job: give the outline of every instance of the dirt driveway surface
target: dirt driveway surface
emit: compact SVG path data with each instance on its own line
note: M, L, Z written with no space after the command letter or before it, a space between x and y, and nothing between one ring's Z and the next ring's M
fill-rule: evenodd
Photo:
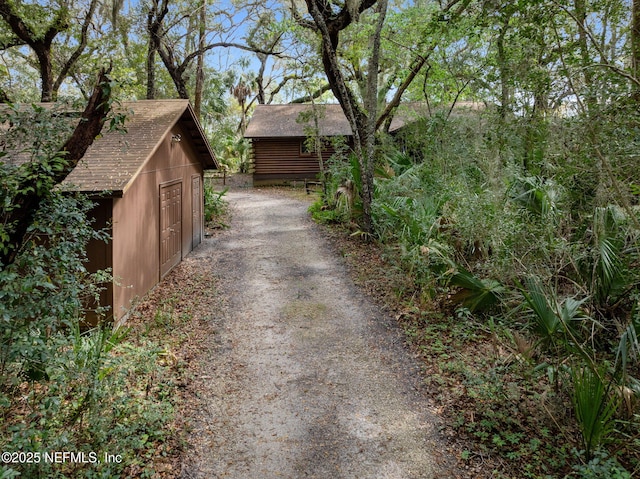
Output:
M419 375L414 362L402 345L402 336L389 319L353 285L339 256L332 250L306 211L309 204L272 193L242 189L228 194L233 216L231 229L203 243L187 260L205 263L220 280L222 293L228 298L204 372L203 408L194 425L188 457L181 476L185 478L355 478L414 478L451 477L441 469L444 462L439 454L436 419L419 387Z

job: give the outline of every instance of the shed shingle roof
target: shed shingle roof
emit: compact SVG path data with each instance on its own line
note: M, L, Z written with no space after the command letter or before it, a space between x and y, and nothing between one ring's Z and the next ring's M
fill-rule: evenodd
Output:
M124 125L127 132L115 131L109 132L109 125L105 125L102 135L94 141L76 167L61 184L61 189L93 193L111 192L116 196L124 193L155 152L166 135L179 121L190 136L200 160L205 168L217 168L216 159L188 100L142 100L134 102L124 102L115 110L126 115ZM28 160L28 156L18 153L12 160L18 163ZM69 115L69 121L76 122L73 115ZM46 108L53 107L53 104L42 104Z
M176 123L182 121L194 142L199 156L205 167L217 168L215 157L187 100L143 100L135 102L122 102L122 108L127 117L125 124L126 133L116 132L107 132L93 143L77 166L62 183L62 188L86 192L95 192L110 191L114 193L121 193L125 191L155 152L163 138Z

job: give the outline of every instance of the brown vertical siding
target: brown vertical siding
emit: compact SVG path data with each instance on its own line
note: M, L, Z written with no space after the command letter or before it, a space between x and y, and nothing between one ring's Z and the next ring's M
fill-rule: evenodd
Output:
M192 183L191 192L191 203L192 225L192 249L196 247L201 243L203 234L203 224L204 220L203 215L203 177L200 175L193 175L191 179Z
M302 155L300 145L306 138L252 138L253 174L254 184L261 184L274 183L291 180L315 179L320 171L318 158L315 154L307 155ZM334 152L333 148L329 147L323 151L323 159L325 163Z
M87 246L87 256L89 260L87 264L87 270L90 272L95 272L112 268L112 245L111 241L106 242L100 240L92 239ZM111 228L112 208L113 200L110 198L94 200L96 204L88 216L94 219L93 227L97 230L102 230L106 229L111 233ZM113 301L113 283L104 284L105 289L101 292L100 301L100 305L105 306L112 307ZM87 322L91 324L96 324L99 318L95 313L89 312L86 318ZM94 310L98 306L91 301L86 307ZM111 315L113 311L107 311L107 316Z
M113 221L113 268L115 280L113 301L115 317L120 318L129 308L131 303L151 289L160 279L160 185L178 181L181 185L181 231L179 236L181 243L181 257L186 256L192 249L193 232L192 191L192 179L194 175L203 176L203 169L186 132L176 125L164 138L151 158L140 172L122 198L114 199ZM175 134L180 134L182 138L180 142L172 142L171 137Z

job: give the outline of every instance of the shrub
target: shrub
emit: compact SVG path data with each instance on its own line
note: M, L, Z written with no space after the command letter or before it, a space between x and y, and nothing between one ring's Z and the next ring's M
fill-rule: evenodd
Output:
M223 198L228 191L228 187L220 192L216 192L213 187L209 183L205 182L204 193L204 219L206 224L213 228L226 228L225 217L228 212L228 205Z

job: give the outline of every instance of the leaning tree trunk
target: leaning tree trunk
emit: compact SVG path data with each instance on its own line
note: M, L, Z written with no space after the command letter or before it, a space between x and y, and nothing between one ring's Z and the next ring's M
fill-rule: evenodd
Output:
M368 126L366 115L359 107L352 91L348 88L340 67L337 50L340 31L344 29L354 21L353 12L346 6L338 16L332 17L331 12L324 8L322 3L317 0L306 0L307 7L321 36L322 44L322 61L326 76L332 91L338 100L349 123L354 139L354 150L359 162L359 167L361 175L361 198L363 205L363 222L362 226L365 233L372 233L371 204L373 196L373 177L369 178L369 165L373 158L367 158L367 136ZM358 14L375 4L375 0L365 0L359 6Z

